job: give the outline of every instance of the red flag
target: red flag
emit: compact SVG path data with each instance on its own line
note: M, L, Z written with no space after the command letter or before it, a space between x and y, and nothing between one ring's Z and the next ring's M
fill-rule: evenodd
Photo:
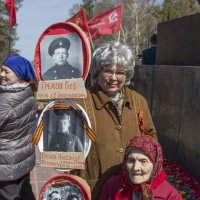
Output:
M15 1L13 0L4 0L4 2L5 6L8 11L9 17L9 23L10 27L14 26L16 23L16 14L15 5Z
M89 30L88 23L85 12L84 8L83 8L78 12L77 12L74 16L67 20L67 22L71 22L76 24L85 32L88 37L89 35Z
M119 6L114 8L106 12L100 14L92 18L88 23L88 24L93 41L102 35L110 35L115 32L117 32L120 30L122 17L122 5Z

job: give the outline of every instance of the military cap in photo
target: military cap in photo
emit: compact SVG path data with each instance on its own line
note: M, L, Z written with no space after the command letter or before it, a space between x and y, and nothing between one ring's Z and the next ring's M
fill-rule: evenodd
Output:
M58 38L51 42L50 46L49 44L48 52L50 56L52 56L54 52L55 49L60 48L66 48L68 50L70 46L70 41L66 38L60 37L62 38Z

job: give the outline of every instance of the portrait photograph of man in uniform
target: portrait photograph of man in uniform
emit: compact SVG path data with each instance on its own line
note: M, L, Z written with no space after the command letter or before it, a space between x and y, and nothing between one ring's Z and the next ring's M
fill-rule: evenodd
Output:
M57 185L55 187L53 186L49 186L49 189L48 186L43 194L43 200L83 200L85 199L84 196L83 192L81 191L78 185L66 184L62 184L61 186Z
M40 45L41 67L42 79L45 80L55 80L64 79L81 78L83 72L82 61L82 42L78 35L75 33L70 33L72 34L67 34L53 35L45 36Z
M46 112L43 117L44 121L43 138L43 150L46 151L70 152L87 152L87 151L89 144L89 139L86 137L83 126L83 123L80 117L78 117L75 111L69 110L64 110L60 109L62 110L50 110L46 111Z

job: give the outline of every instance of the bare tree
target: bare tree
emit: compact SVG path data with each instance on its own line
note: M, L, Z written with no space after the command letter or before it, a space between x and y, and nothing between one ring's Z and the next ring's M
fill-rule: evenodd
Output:
M141 53L142 49L148 46L148 40L150 35L156 30L157 24L157 20L154 14L155 6L155 0L124 0L123 2L124 6L123 15L123 32L121 40L129 44L135 52L136 54L137 55Z

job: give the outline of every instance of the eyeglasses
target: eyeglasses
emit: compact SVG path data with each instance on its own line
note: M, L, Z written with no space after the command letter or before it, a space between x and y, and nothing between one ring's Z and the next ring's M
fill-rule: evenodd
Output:
M103 74L106 78L110 78L111 77L115 74L116 78L119 79L124 79L122 78L126 77L127 74L126 71L121 70L117 71L116 72L109 69L103 69L102 74L103 72Z

